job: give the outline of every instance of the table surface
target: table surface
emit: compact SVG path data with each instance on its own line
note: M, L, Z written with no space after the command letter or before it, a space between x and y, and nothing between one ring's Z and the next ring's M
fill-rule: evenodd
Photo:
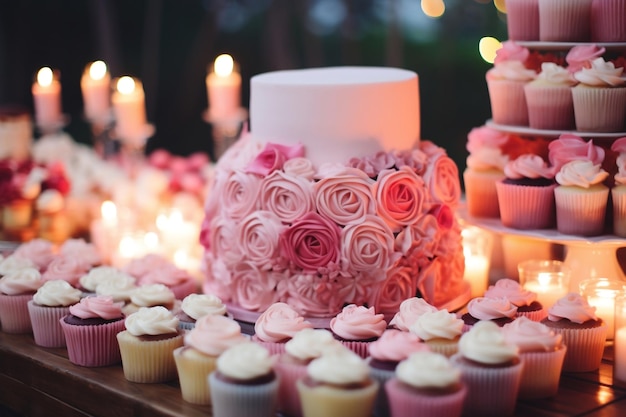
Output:
M33 416L144 416L211 416L210 406L197 406L183 401L177 381L160 384L141 384L129 382L124 378L121 365L99 368L88 368L73 365L67 358L66 348L43 348L35 345L31 335L14 335L0 332L0 404L18 414ZM608 345L600 367L596 372L562 374L558 395L553 398L529 401L518 401L514 417L568 416L621 417L626 416L626 383L613 380L613 347Z

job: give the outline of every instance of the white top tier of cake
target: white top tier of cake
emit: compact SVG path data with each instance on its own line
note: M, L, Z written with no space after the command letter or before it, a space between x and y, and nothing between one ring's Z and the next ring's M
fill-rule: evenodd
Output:
M306 146L306 157L318 165L327 162L345 163L352 157L363 157L382 150L409 149L420 140L420 116L418 75L412 71L395 68L373 67L330 67L270 72L254 76L251 80L250 113L250 130L253 141L272 142L290 145L300 143Z

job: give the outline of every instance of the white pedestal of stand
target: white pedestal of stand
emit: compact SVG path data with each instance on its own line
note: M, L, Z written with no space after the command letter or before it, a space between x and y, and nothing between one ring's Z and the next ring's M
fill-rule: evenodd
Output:
M213 117L209 109L203 113L203 120L207 123L211 124L212 128L213 144L213 150L214 162L217 162L227 149L238 140L242 132L248 117L248 111L244 108L240 108L229 117Z

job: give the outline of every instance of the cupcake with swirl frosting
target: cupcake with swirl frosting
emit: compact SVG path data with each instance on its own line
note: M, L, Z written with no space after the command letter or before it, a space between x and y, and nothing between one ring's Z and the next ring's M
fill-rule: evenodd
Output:
M69 314L59 320L65 336L69 360L74 364L87 367L97 367L118 364L121 360L119 347L115 336L124 329L124 317L121 310L122 303L116 302L110 297L94 296L82 298L80 302L69 307Z
M554 171L540 156L532 154L524 154L506 164L504 172L506 178L496 183L498 202L500 209L500 218L504 226L519 229L538 229L549 228L554 225L554 212L555 208L554 191L556 184L554 180Z
M185 401L195 404L207 405L211 403L210 390L208 379L209 374L215 370L217 358L225 351L234 345L246 342L248 338L242 334L240 325L232 319L224 316L207 314L198 319L194 328L187 333L184 338L184 346L175 349L173 354L178 374L182 396Z
M61 244L59 248L59 255L75 258L86 264L91 268L102 264L102 258L96 246L92 243L87 242L83 239L68 239Z
M139 286L132 291L130 295L130 302L125 305L123 309L125 315L128 316L143 307L147 307L162 306L171 311L176 307L176 299L172 290L164 284L146 284Z
M252 341L260 344L270 351L271 355L283 353L285 350L285 343L293 337L298 332L303 329L314 327L311 323L307 321L298 313L286 303L278 302L268 307L257 319L255 323Z
M412 354L398 365L395 372L395 377L387 381L384 388L389 399L391 413L390 417L437 416L458 417L462 415L464 401L467 394L467 386L462 382L460 371L452 365L449 359L442 355L431 352L418 352Z
M66 343L64 334L60 324L60 319L69 313L69 306L77 303L80 301L82 294L80 290L71 286L67 281L61 280L53 280L51 281L46 281L36 292L28 303L28 310L33 332L34 340L37 345L45 347L64 347Z
M494 285L490 285L483 295L488 298L495 298L504 297L517 307L517 311L516 318L523 316L535 321L540 321L547 316L547 311L541 303L537 299L537 293L524 289L517 281L507 278L503 278L496 281Z
M174 294L176 299L181 300L190 294L195 293L198 289L198 284L195 278L186 271L171 264L158 268L156 268L140 277L138 280L139 285L156 284L162 284L168 287Z
M176 315L179 320L179 328L185 330L189 330L193 329L198 319L206 315L227 316L227 308L220 298L213 294L198 294L194 293L188 295L182 300L180 308Z
M511 323L507 324L502 328L505 339L508 343L515 345L519 348L520 356L524 364L520 386L519 398L526 399L554 397L558 392L560 376L567 348L562 341L562 336L543 324L524 317L520 317Z
M11 274L11 273L21 269L28 268L36 269L40 271L38 264L32 260L28 258L13 254L0 259L0 277L2 277Z
M123 272L118 268L106 265L92 267L88 272L79 278L78 287L86 293L86 294L95 295L97 286L105 283L109 283L118 279L125 279L135 281L132 277Z
M61 279L66 281L75 287L79 287L79 279L88 272L91 267L89 263L83 260L69 256L65 256L57 255L49 264L46 269L42 274L42 280L46 281L51 280L56 280Z
M46 239L37 238L20 244L12 254L17 257L28 259L34 263L40 271L45 271L49 263L53 260L56 255L56 248L54 244Z
M162 306L142 307L136 312L128 316L125 320L126 330L117 334L122 361L122 365L125 378L131 382L148 383L166 382L175 379L177 374L173 353L175 349L183 345L183 336L178 327L178 320L169 310Z
M9 263L11 256L4 259L2 263L5 267L4 271L9 272L0 279L0 322L2 326L2 331L9 333L14 333L19 334L32 332L32 327L28 311L28 303L36 292L43 284L39 270L33 267L28 267L16 268L10 272ZM27 262L32 265L32 261L23 259ZM19 258L14 258L19 262L23 261Z
M464 323L462 319L444 309L439 311L426 313L419 317L417 321L412 326L410 331L423 340L430 350L443 355L449 357L456 353L458 349L458 342L463 331Z
M598 369L603 355L608 329L607 324L595 314L596 308L590 305L584 297L576 293L570 293L558 300L548 311L548 317L540 322L562 336L563 342L567 347L567 352L564 360L563 371L570 372L588 372Z
M491 321L481 321L472 327L472 329L463 335L459 343L459 352L451 358L452 364L460 370L462 381L467 385L468 391L464 406L464 411L467 415L486 416L501 416L513 414L518 395L523 368L523 364L519 357L519 348L507 342L501 328Z
M369 344L380 337L387 327L383 314L376 314L374 307L359 306L351 304L344 307L341 312L331 319L330 324L330 329L338 340L345 346L359 355L362 359L369 357Z
M614 184L611 190L611 196L613 215L613 233L618 236L622 237L626 237L626 136L616 140L611 146L611 150L618 154L616 161L617 171L614 175Z
M417 318L426 312L433 312L439 310L430 304L422 298L416 297L411 297L401 302L398 312L394 316L389 323L389 327L408 332L413 323L417 320Z
M524 91L528 109L529 127L536 129L559 130L571 130L575 128L574 111L571 88L578 83L566 68L551 62L544 62L541 66L541 70L535 79L524 86Z
M95 294L101 296L110 296L116 301L120 301L124 304L129 303L132 295L137 287L135 278L127 273L122 273L120 274L112 274L107 276L107 279L97 283L95 287Z
M495 298L481 297L476 297L469 301L466 313L462 314L461 318L464 322L463 329L463 333L467 332L476 324L480 321L492 321L500 327L507 323L513 321L517 313L517 307L506 298L502 297Z

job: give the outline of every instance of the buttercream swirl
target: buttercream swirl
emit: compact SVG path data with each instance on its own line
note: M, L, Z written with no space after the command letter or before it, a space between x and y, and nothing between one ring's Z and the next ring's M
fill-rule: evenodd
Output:
M553 141L548 145L549 153L549 159L550 163L554 168L557 173L563 165L574 160L587 160L591 161L596 165L601 164L605 157L605 152L602 147L594 145L592 140L587 142L580 137L574 134L562 134L558 139Z
M182 311L190 317L196 320L205 315L217 315L222 316L227 313L226 307L220 298L213 294L197 294L193 293L185 297L182 301L181 307Z
M573 77L571 73L565 68L561 66L551 62L544 62L541 66L541 72L537 76L536 81L540 83L551 85L559 86L563 85L568 86L574 86L577 82Z
M423 351L428 351L429 347L424 343L420 339L417 335L407 332L394 329L387 329L380 338L370 344L369 349L369 353L372 358L383 361L399 362L405 359L414 352Z
M33 267L24 267L26 268L17 269L7 274L0 279L0 293L8 295L18 295L37 292L35 291L40 288L43 283L39 270Z
M436 312L438 309L427 302L422 298L416 297L412 297L402 301L400 305L399 310L394 316L390 322L389 325L403 331L408 331L418 317L426 312Z
M99 265L102 261L101 257L95 245L87 242L83 239L69 239L62 244L59 250L60 255L64 256L73 257L81 260L81 261L90 265Z
M82 319L99 318L107 320L111 320L123 317L122 310L123 302L115 302L113 298L108 296L89 296L81 299L80 302L69 307L69 310L71 314Z
M55 256L55 248L51 241L39 238L37 238L28 242L22 243L18 247L13 253L14 256L31 260L41 270L45 270L48 264L52 261Z
M376 314L374 307L359 306L351 304L344 307L340 313L330 321L330 327L333 332L340 337L347 340L365 340L378 337L383 333L387 326L383 314Z
M231 347L218 357L217 362L217 370L226 376L238 380L248 380L267 375L273 372L273 368L276 358L271 356L269 351L260 345L250 342L246 342Z
M537 75L535 71L525 67L524 64L518 61L505 61L488 70L487 75L487 79L492 80L506 80L524 82L528 82L534 80Z
M304 361L319 357L326 351L331 349L335 349L342 345L339 341L334 338L331 332L325 329L304 328L295 334L285 345L285 350L290 356Z
M467 167L479 171L484 171L494 169L503 170L506 165L509 161L509 156L502 154L501 149L485 148L484 149L476 151L467 157L466 162Z
M596 184L600 184L609 176L608 172L602 169L600 165L593 164L593 162L584 160L575 160L564 165L555 177L556 181L561 185L566 186L575 186L584 188L588 188Z
M148 307L160 305L162 306L172 304L175 300L175 296L172 290L164 284L146 284L138 287L133 290L130 297L130 301L137 306L144 307Z
M467 308L470 315L480 320L492 320L505 317L513 318L517 312L517 307L506 298L502 297L495 298L477 297L469 301Z
M524 154L513 160L508 162L504 168L504 173L507 178L514 179L525 179L523 178L536 179L543 178L550 179L554 178L554 171L540 156L532 154Z
M440 354L432 352L417 352L412 354L406 359L399 363L395 371L397 378L404 383L417 388L445 388L453 385L459 382L461 377L461 373L459 369L453 366L449 359Z
M123 271L138 279L153 270L162 268L171 265L170 261L164 257L160 255L156 254L149 254L143 257L132 259L124 268Z
M13 254L13 255L8 256L0 261L0 276L7 275L15 271L26 268L39 268L31 259L25 258L20 257Z
M169 310L162 306L157 306L153 307L142 307L136 312L128 316L125 320L125 325L128 332L134 336L153 335L170 334L177 333L179 320Z
M545 325L541 323L522 316L510 323L505 324L502 329L506 341L511 344L518 346L521 352L549 352L558 349L561 345L562 339L562 335L555 332Z
M186 271L171 264L166 264L159 268L156 268L146 273L138 279L138 282L141 286L149 284L162 284L171 287L181 284L193 279Z
M509 61L518 61L522 63L526 62L530 55L530 50L527 48L513 41L503 41L500 48L496 51L496 55L494 60L494 64L498 65L504 62Z
M67 281L61 280L54 280L50 281L46 281L36 292L33 297L33 301L38 305L51 307L68 306L79 302L82 294L80 290L70 285Z
M614 179L617 184L622 184L622 185L626 184L626 153L622 154L620 154L616 159L616 163L618 170L618 172L614 175Z
M255 334L261 341L270 342L280 342L291 338L299 331L305 328L313 328L312 324L304 319L303 317L287 304L282 302L277 302L268 307L257 319L254 326Z
M531 291L526 290L516 281L508 278L498 279L494 285L490 285L484 294L485 297L490 298L497 298L502 297L508 299L513 304L518 307L531 305L530 304L537 300L537 294Z
M344 385L356 383L361 383L369 379L369 368L366 362L360 357L351 351L344 348L327 352L318 358L314 359L307 367L307 374L314 380L323 383L338 385Z
M128 279L134 282L134 278L115 267L103 265L95 267L89 270L89 272L79 278L79 283L81 287L88 291L95 292L98 285L109 281L118 279L119 274L124 276L119 279Z
M193 348L209 356L218 356L231 347L249 340L242 334L240 325L234 320L225 316L207 315L198 319L193 329L186 334L184 339L185 345Z
M501 364L512 360L518 357L519 347L506 342L504 335L500 327L492 321L479 321L467 332L462 335L459 344L459 353L466 358L480 363L489 364Z
M122 273L124 274L117 274L109 276L107 280L97 284L95 291L97 295L104 295L111 296L118 301L125 301L129 300L133 291L137 288L135 284L135 278L129 275Z
M82 260L71 257L59 255L52 260L45 271L42 275L42 279L46 281L49 280L53 280L62 279L69 282L72 286L77 286L80 278L82 276L89 270L90 265L82 261Z
M591 62L595 59L600 57L605 53L605 48L594 44L588 45L579 45L572 47L567 54L565 59L568 65L567 70L572 73L576 72L585 67L589 67Z
M602 58L596 58L591 63L591 68L583 68L574 74L574 78L581 83L586 85L598 87L618 87L623 85L626 81L622 76L624 68L620 67L616 68L613 62L606 61Z
M464 323L463 320L458 318L455 314L444 309L438 311L425 313L417 319L415 323L411 326L410 331L419 337L420 339L425 341L438 338L448 339L451 340L461 335Z
M548 310L548 320L553 321L558 321L562 319L566 319L572 322L580 324L590 320L599 320L595 313L596 307L590 305L585 297L577 293L571 292L556 301Z

